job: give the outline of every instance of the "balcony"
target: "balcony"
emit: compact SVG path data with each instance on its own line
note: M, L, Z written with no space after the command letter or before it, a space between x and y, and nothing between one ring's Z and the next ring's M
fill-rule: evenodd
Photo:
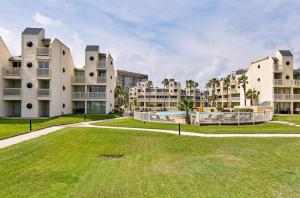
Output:
M233 102L240 102L240 97L232 97L231 100Z
M87 99L105 99L106 97L106 93L104 92L88 92L86 95Z
M233 94L238 92L238 90L236 89L232 89L229 91Z
M70 79L72 79L72 83L85 83L85 76L74 76Z
M293 82L293 86L298 87L300 87L300 80L298 80L294 79Z
M274 85L281 86L283 85L283 80L281 79L274 79L273 81Z
M85 99L86 97L84 96L86 96L85 92L72 92L72 99Z
M37 56L48 57L50 58L52 54L52 52L51 48L47 47L37 47L36 52L36 54Z
M231 80L230 83L232 85L237 85L237 82L235 80Z
M6 96L20 96L21 94L21 88L4 88L3 91L3 95Z
M15 79L16 77L19 78L21 77L21 68L19 67L11 67L9 68L3 68L3 77L6 78L13 78Z
M51 93L50 89L43 89L39 88L38 90L37 88L37 97L42 98L46 97L50 97L50 93Z
M98 76L97 79L97 83L106 83L106 76Z
M300 100L300 94L274 94L274 100L284 101L287 100Z
M45 78L49 78L50 76L50 69L46 68L38 68L37 71L37 77Z
M97 67L99 69L105 69L107 66L107 61L106 60L104 61L102 60L98 62Z

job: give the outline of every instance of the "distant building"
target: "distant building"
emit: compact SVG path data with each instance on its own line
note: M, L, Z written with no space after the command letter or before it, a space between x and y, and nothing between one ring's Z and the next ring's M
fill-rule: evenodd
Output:
M144 74L138 73L122 70L117 70L117 85L120 85L125 92L128 92L130 88L131 88L136 86L138 82L140 82L148 80L148 75Z
M137 85L137 83L145 81L149 80L148 79L148 75L144 74L138 73L122 70L117 70L117 85L120 85L125 94L126 99L129 101L129 90ZM121 101L119 101L116 97L115 102L116 107L121 105Z

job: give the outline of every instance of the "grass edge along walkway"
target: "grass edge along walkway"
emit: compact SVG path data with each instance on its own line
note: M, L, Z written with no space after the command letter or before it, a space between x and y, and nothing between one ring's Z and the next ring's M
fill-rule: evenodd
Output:
M83 122L88 121L98 121L121 117L119 115L115 114L106 114L108 115L101 114L97 115L89 114L85 117L84 115L72 114L71 115L67 115L55 117L44 119L32 119L32 129L30 132L30 127L29 123L30 119L9 119L1 118L0 121L0 140L9 138L17 136L24 134L33 132L38 130L47 128L55 126L59 126L63 125Z
M239 125L241 126L233 125L224 125L220 126L212 125L200 125L202 126L181 124L181 130L187 132L191 132L207 134L266 134L282 134L280 133L289 134L300 134L300 127L285 125L277 123L261 123L263 124L247 125ZM126 118L122 120L105 121L100 123L95 122L91 124L98 126L124 127L133 128L158 129L165 130L173 130L178 131L178 124L167 123L151 122L146 122L134 119L135 118Z

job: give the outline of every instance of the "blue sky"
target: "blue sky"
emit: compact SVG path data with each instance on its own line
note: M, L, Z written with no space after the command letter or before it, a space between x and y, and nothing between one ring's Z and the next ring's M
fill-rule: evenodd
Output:
M300 67L300 2L296 0L251 0L247 1L237 0L153 0L149 1L131 0L124 1L110 0L105 1L77 0L73 1L45 0L39 2L32 0L0 0L0 34L14 55L20 54L20 34L25 27L44 27L46 31L46 36L51 38L55 37L59 39L70 47L77 67L84 66L84 49L86 44L95 44L100 45L100 51L111 53L115 59L115 66L119 69L125 69L137 72L147 73L157 86L165 77L178 79L183 82L187 79L195 79L203 87L207 80L216 76L220 77L237 69L248 67L250 62L269 55L274 55L276 49L291 49L295 56L295 65Z

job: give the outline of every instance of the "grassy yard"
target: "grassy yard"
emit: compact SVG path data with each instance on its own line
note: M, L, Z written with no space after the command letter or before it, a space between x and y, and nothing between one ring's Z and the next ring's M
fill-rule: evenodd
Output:
M0 139L2 139L13 136L22 134L30 131L29 126L29 120L25 119L0 119ZM56 125L69 124L71 123L82 122L84 121L84 115L65 115L67 116L63 116L47 119L38 119L32 120L32 130L36 130ZM114 114L111 114L107 115L87 115L86 120L87 121L100 120L118 117L118 116Z
M0 150L0 197L205 197L300 197L300 138L274 138L270 139L250 138L201 138L142 132L124 131L90 128L68 128L57 132ZM118 159L106 159L98 157L98 155L121 154L125 157Z
M249 125L239 125L241 126L233 125L226 125L220 126L216 125L210 126L201 126L181 124L181 131L187 131L203 133L260 133L300 133L300 127L289 126L280 124L264 123L265 124ZM178 124L149 122L145 122L137 120L133 118L126 118L119 120L107 121L96 123L94 125L105 126L130 127L137 128L163 129L172 130L178 130Z
M273 119L275 121L282 121L289 122L293 123L298 124L300 125L300 115L275 115Z

